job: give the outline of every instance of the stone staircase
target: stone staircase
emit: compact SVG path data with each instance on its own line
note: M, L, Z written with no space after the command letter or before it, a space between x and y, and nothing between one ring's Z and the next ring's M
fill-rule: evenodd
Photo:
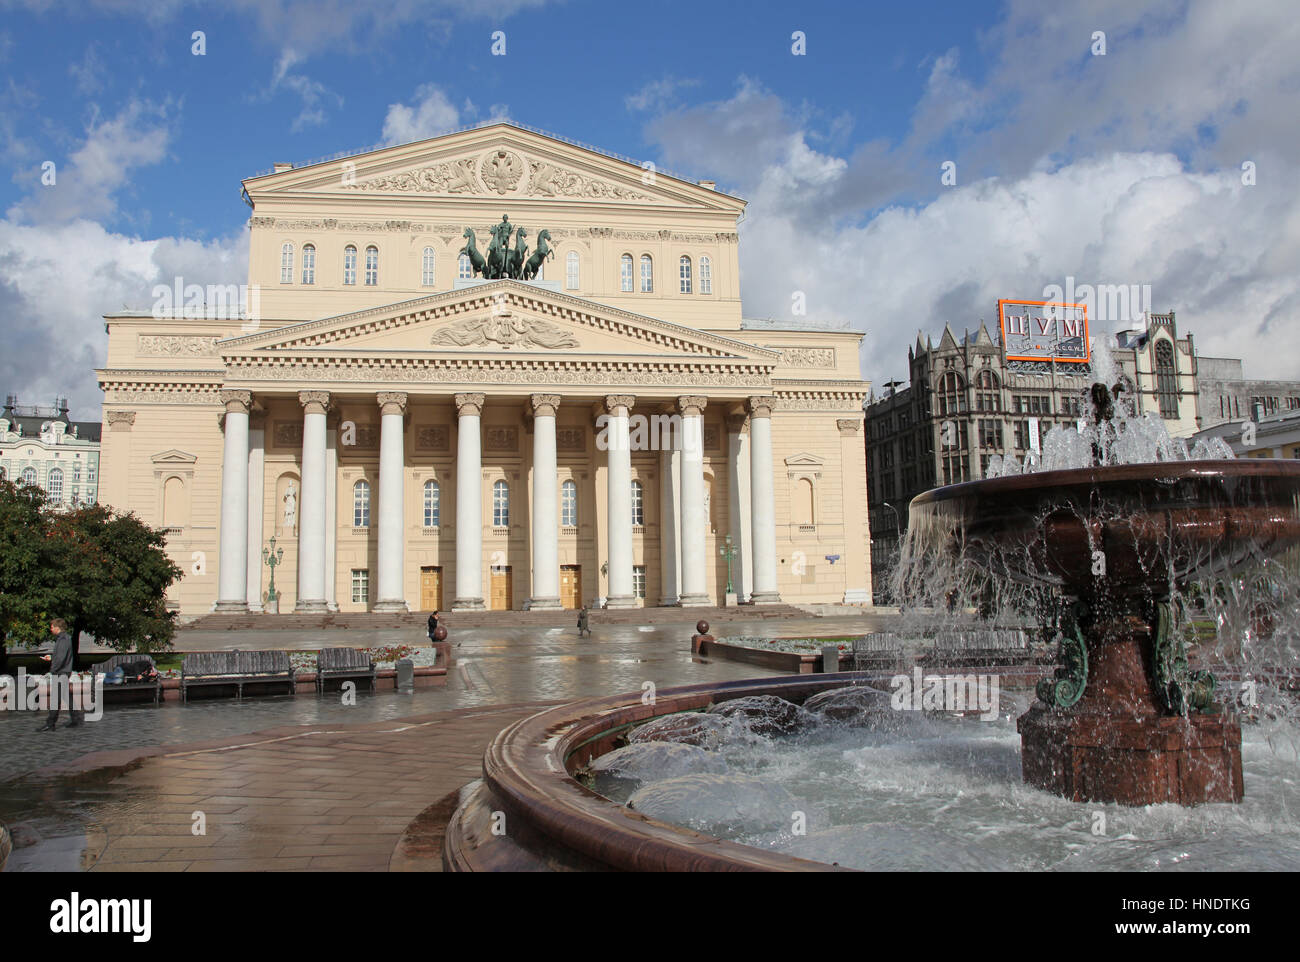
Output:
M243 613L206 615L184 626L183 631L305 630L424 630L429 612L389 613L337 613L276 615ZM809 618L809 613L789 605L745 605L727 608L711 607L686 608L658 607L623 609L591 609L590 624L593 629L606 625L628 625L693 624L701 618L712 625L737 621ZM515 628L576 626L577 612L573 610L539 610L535 611L443 611L441 620L450 631L459 628Z

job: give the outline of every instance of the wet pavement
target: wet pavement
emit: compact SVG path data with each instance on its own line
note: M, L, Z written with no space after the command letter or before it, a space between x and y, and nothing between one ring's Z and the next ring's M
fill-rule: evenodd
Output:
M109 707L98 722L39 734L42 717L26 712L0 712L0 820L14 828L16 847L7 870L143 867L166 861L174 868L386 868L402 829L426 807L477 775L483 749L499 729L548 703L642 689L776 674L750 665L691 659L688 629L680 624L654 627L610 626L581 641L573 628L469 629L453 634L455 661L445 687L403 692L357 693L355 705L346 705L338 693ZM419 642L406 632L353 630L324 632L185 632L176 647L189 650L363 646ZM885 615L728 624L725 635L837 635L880 629ZM58 764L72 766L87 753L143 748L155 753L133 770L69 775L37 771ZM223 829L197 841L190 835L190 817L200 808ZM171 827L158 836L140 835L142 821ZM275 741L247 736L276 730ZM328 855L312 855L313 844L328 847ZM197 849L220 841L221 848L197 854ZM389 785L389 776L407 779L406 785Z

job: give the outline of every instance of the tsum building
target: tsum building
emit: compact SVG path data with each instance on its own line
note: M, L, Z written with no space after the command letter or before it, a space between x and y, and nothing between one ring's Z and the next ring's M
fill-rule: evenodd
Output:
M416 143L298 167L285 164L242 182L251 215L247 308L242 314L213 309L236 292L158 289L152 310L107 315L108 357L98 376L104 395L101 500L169 530L169 551L187 573L172 592L183 614L264 609L273 553L280 611L559 608L722 604L729 577L740 602L870 603L862 406L870 386L859 377L859 333L746 323L740 299L738 235L744 200L597 150L499 122Z

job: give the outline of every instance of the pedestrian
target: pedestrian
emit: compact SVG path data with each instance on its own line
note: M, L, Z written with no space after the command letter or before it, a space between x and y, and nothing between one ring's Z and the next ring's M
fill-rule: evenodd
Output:
M58 716L64 700L68 700L70 719L68 727L77 727L83 724L84 712L72 707L69 679L73 671L75 657L72 638L63 619L58 618L51 620L50 627L54 644L52 655L46 655L42 658L50 664L50 710L45 724L39 731L51 731L56 728Z
M439 622L438 615L438 611L434 610L430 615L428 619L427 628L428 636L431 643L436 641L436 632Z
M585 633L589 638L591 634L589 626L589 612L585 605L580 611L577 623L580 639Z

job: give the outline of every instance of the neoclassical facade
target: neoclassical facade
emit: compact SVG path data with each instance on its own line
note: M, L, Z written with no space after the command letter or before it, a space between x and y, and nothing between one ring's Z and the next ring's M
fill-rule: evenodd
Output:
M716 190L510 124L497 124L300 168L282 165L243 184L252 211L247 312L213 311L214 291L155 290L163 309L110 315L107 365L97 372L105 397L100 499L169 529L169 550L186 573L172 597L183 613L264 609L273 568L280 611L396 610L722 604L730 582L740 602L870 603L862 405L870 387L859 375L858 333L746 323L740 303L737 225L745 202ZM490 277L474 268L516 256L516 277Z

